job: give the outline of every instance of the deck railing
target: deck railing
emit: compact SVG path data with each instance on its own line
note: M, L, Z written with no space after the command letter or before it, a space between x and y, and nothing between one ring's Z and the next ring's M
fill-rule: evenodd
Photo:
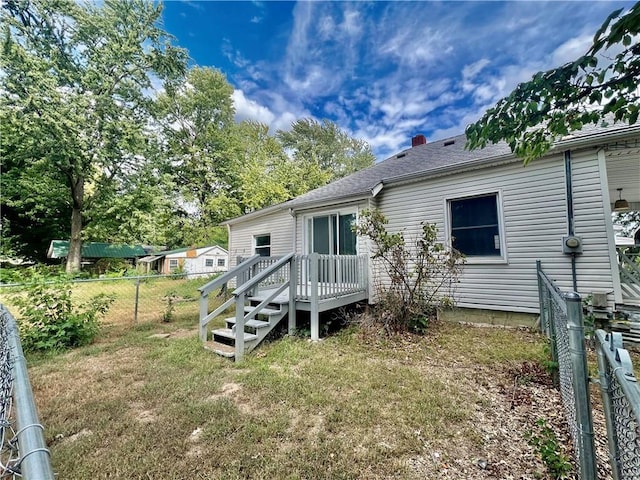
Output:
M304 255L295 255L296 272L295 283L297 287L296 300L303 301L310 301L315 297L318 301L368 291L368 264L366 255L330 255L313 253ZM290 273L288 269L280 269L266 277L254 286L253 294L256 294L258 289L273 288L288 282ZM254 264L251 271L247 271L242 278L243 284L258 273L268 268L284 257L278 256L262 257ZM238 257L238 263L247 260L242 257Z
M313 254L297 256L297 272L298 294L297 299L302 301L323 300L362 292L368 290L368 268L366 255L328 255L313 253Z
M631 253L626 249L621 249L619 248L617 252L618 254L618 261L621 285L623 292L623 297L626 297L640 299L640 265L638 262L638 258L640 258L640 254L636 253Z

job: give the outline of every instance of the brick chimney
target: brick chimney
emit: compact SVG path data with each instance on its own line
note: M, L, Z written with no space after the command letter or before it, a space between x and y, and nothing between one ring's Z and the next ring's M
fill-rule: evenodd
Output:
M412 138L412 147L417 147L415 146L426 144L427 140L425 136L421 134L420 134L413 137Z

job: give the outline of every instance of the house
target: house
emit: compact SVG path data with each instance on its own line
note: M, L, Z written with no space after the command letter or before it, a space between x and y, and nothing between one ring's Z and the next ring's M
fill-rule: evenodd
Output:
M216 245L197 248L184 248L167 251L162 251L146 257L139 260L138 265L144 265L147 270L155 270L163 274L169 274L173 272L178 271L188 274L207 274L227 271L229 263L228 252L223 248Z
M82 242L81 256L83 265L91 265L97 260L103 258L109 258L122 259L131 263L138 258L146 255L146 251L142 246L138 245L114 244L101 242ZM47 252L47 258L54 259L61 259L68 257L69 245L69 241L63 240L52 240Z
M497 315L533 317L539 312L536 267L536 260L540 260L545 271L562 290L575 290L584 295L599 294L610 310L623 305L640 305L640 280L625 275L631 268L619 265L612 219L614 208L640 210L640 126L615 125L587 128L559 140L546 155L525 167L503 142L475 151L465 150L465 135L429 142L422 136L414 137L411 147L373 166L286 202L227 221L231 267L236 267L235 258L256 255L276 257L293 253L306 263L312 253L335 257L370 256L369 240L356 236L351 227L364 209L379 208L389 220L388 231L405 231L407 235L418 234L421 222L436 223L441 242L453 246L466 255L466 264L456 292L457 306L491 317ZM373 282L377 274L368 263L365 267L369 302L374 299ZM298 267L296 282L300 285L316 280L309 275L311 266ZM318 337L317 317L312 316L312 337ZM337 264L327 269L336 272Z

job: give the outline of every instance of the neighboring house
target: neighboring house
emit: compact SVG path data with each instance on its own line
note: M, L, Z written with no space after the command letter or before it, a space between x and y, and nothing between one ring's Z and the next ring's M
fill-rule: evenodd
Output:
M388 231L405 231L409 236L418 234L421 222L436 223L441 241L455 247L466 255L466 262L456 295L458 306L473 309L534 314L539 312L536 270L536 260L540 260L545 271L561 290L573 290L574 282L581 295L603 294L610 309L620 305L640 305L640 283L621 275L612 220L613 207L640 210L640 126L617 125L586 128L558 141L549 153L525 166L503 142L473 151L465 150L465 135L427 143L422 135L413 138L413 146L375 165L289 201L227 221L229 232L229 252L233 268L237 256L281 256L291 252L301 255L313 253L341 255L371 254L368 239L356 237L351 228L364 209L379 208L389 220ZM578 237L579 246L572 249L563 244L568 236ZM372 278L376 274L368 266L369 299L373 299Z
M229 263L228 252L223 248L216 245L198 248L184 248L168 251L157 252L153 255L141 259L139 263L150 265L157 265L156 269L159 273L168 274L176 271L180 271L189 274L202 274L227 271Z
M103 258L116 258L125 260L131 263L136 259L146 255L144 248L139 245L114 244L97 242L83 242L81 256L83 265L93 264L97 260ZM69 245L69 241L61 240L52 240L47 253L47 258L54 259L61 259L68 257Z

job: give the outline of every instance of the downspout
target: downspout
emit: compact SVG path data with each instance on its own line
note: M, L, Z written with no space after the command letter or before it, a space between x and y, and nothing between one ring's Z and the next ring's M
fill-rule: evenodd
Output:
M571 154L571 150L566 150L564 153L565 177L566 184L567 212L568 235L574 237L575 233L572 187L572 173ZM574 292L578 292L577 283L576 258L576 252L571 252L571 266L573 290Z

